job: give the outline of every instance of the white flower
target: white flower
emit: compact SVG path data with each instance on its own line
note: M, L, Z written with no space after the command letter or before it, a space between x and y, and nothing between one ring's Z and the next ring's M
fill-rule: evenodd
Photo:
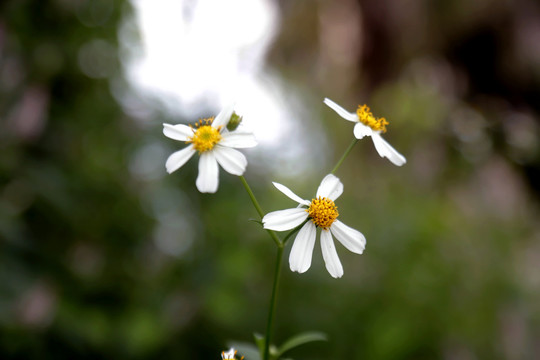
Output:
M356 113L350 113L339 105L326 97L323 102L336 112L343 118L349 121L357 122L354 128L354 135L357 139L361 139L365 136L371 136L372 140L377 151L380 156L388 158L395 165L400 166L406 163L405 157L398 152L387 142L382 138L380 134L386 132L386 126L388 123L385 118L375 119L369 108L365 105L359 106Z
M172 173L181 167L198 151L200 156L199 169L196 185L200 192L213 193L217 191L219 182L218 163L228 173L239 176L244 173L247 163L245 156L233 148L249 148L257 145L254 135L248 132L236 131L229 132L226 127L233 113L233 105L225 108L214 118L200 120L194 127L181 124L174 125L164 124L163 132L165 136L178 141L184 141L190 145L170 155L166 162L167 173Z
M235 358L237 352L234 348L230 348L228 352L223 351L221 354L222 358L222 360L236 360L236 356ZM244 359L243 358L242 356L240 360Z
M343 275L343 269L335 248L332 234L349 250L358 254L362 254L366 241L362 233L347 226L337 219L339 215L334 201L343 193L343 184L336 176L329 174L322 181L316 193L316 197L310 201L302 199L285 186L277 183L273 183L276 188L291 199L299 203L299 207L272 212L264 216L263 221L264 228L277 231L284 231L292 229L303 223L306 219L310 219L299 231L294 241L289 258L290 270L302 273L308 270L311 264L312 255L316 237L316 228L321 227L321 248L326 267L331 276L338 278Z

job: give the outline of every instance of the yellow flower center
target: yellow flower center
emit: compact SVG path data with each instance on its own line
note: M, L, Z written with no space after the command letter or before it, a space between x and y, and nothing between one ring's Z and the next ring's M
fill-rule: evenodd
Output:
M363 105L358 107L357 112L358 117L360 122L369 127L373 130L377 131L381 131L382 133L386 133L386 126L390 123L384 118L380 118L376 119L370 111L370 109L367 105Z
M325 197L320 197L319 195L318 199L312 199L311 203L309 208L305 210L308 212L309 216L315 225L323 229L327 230L331 225L335 221L339 215L337 208L333 201Z
M186 143L192 143L195 149L200 153L211 150L222 138L220 132L220 127L216 128L211 125L214 119L212 116L211 118L198 120L200 121L195 124L195 129L190 124L190 126L194 131L194 135Z

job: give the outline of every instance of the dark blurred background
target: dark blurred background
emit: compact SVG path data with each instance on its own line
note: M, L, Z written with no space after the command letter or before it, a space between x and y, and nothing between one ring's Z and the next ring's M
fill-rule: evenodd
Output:
M220 189L214 196L196 192L197 161L192 160L178 172L167 176L164 165L167 155L185 145L163 137L161 123L188 123L216 114L222 104L235 98L247 124L261 140L258 148L244 151L250 163L246 174L266 212L294 206L270 185L271 180L286 184L303 198L310 198L352 138L352 126L321 103L326 96L352 111L364 102L391 122L385 138L409 159L401 169L378 157L369 139L361 140L337 174L345 185L345 194L337 201L342 221L366 234L367 250L360 257L337 245L346 275L337 281L327 274L317 245L311 270L301 275L289 272L286 252L276 323L277 343L300 331L316 330L328 333L329 342L309 344L289 354L296 359L537 359L540 353L540 4L535 0L377 1L239 1L7 0L0 4L0 359L218 359L230 340L251 341L253 331L264 333L275 251L272 241L249 219L257 216L237 178L222 171Z

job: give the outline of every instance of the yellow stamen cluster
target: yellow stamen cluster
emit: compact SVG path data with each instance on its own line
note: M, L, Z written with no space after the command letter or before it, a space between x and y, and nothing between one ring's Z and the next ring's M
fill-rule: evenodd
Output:
M325 197L320 197L320 196L316 199L312 199L311 203L309 208L305 210L308 212L309 216L315 225L323 229L327 230L331 225L335 221L339 215L337 208L333 201Z
M186 143L192 143L195 149L200 153L211 150L222 138L220 132L220 127L216 128L211 125L214 119L213 117L205 119L201 119L195 124L195 128L190 125L194 132L194 135Z
M380 131L384 134L386 131L386 126L390 123L384 118L380 118L376 119L370 111L370 109L367 105L363 105L358 107L357 112L358 117L360 122L367 126L376 131Z

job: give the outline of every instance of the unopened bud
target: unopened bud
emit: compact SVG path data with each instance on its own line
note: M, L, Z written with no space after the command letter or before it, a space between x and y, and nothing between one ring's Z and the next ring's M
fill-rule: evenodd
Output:
M229 131L233 131L239 126L242 121L243 117L233 112L233 113L228 124L227 123L227 128Z

